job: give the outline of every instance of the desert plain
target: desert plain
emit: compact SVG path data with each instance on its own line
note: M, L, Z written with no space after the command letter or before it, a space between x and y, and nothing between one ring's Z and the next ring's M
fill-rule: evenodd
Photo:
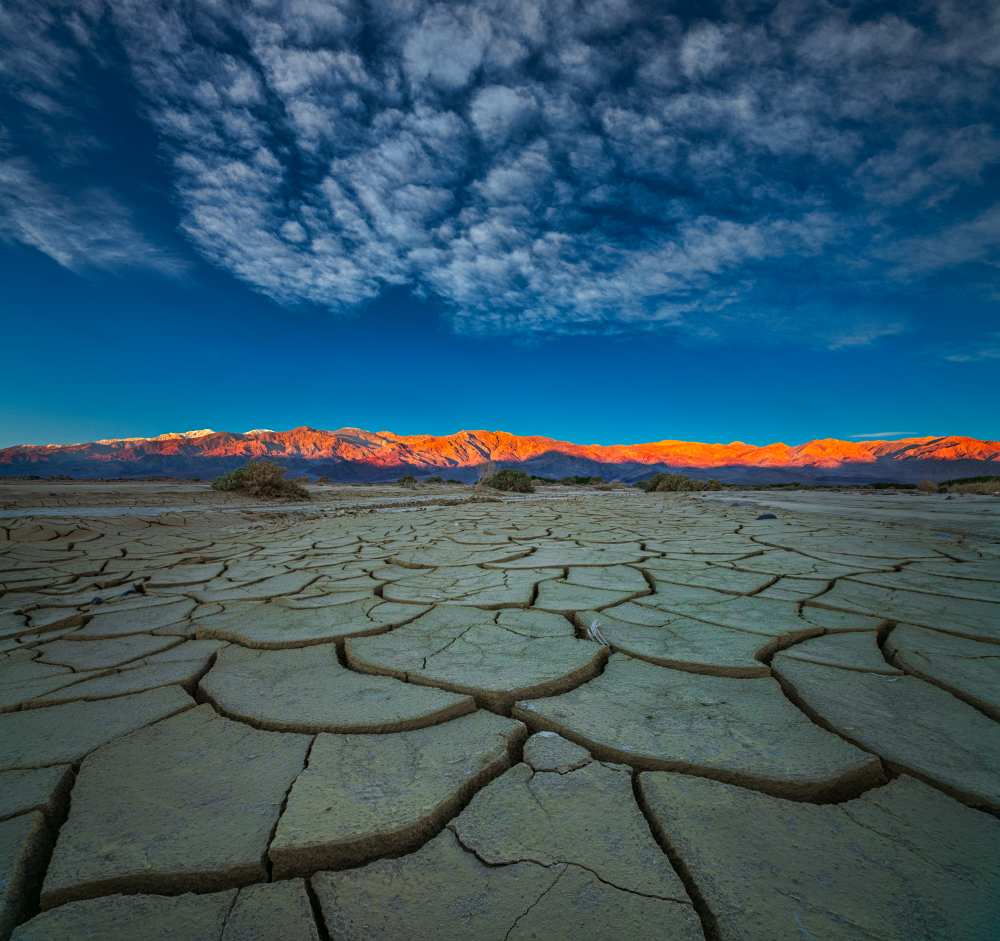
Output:
M308 504L260 504L195 483L10 481L0 484L0 939L174 939L178 941L424 939L726 939L996 939L1000 924L1000 497L822 491L671 494L550 487L534 494L487 497L467 486L315 486Z

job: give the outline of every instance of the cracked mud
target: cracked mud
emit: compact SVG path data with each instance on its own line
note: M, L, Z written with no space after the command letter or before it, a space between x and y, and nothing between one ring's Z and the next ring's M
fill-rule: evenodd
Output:
M237 941L244 939L697 939L995 939L1000 911L1000 500L852 494L775 507L775 519L759 520L761 506L728 498L555 489L543 495L476 503L441 487L448 500L370 509L345 501L305 513L255 508L174 512L0 517L0 938Z

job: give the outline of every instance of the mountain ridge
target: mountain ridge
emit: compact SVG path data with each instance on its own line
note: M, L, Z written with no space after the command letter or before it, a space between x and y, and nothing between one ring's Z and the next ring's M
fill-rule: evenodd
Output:
M76 477L213 476L251 459L272 459L294 471L344 481L386 480L407 473L419 476L441 475L474 480L480 466L489 461L550 477L585 474L632 481L659 471L672 470L734 482L833 481L850 482L936 480L965 475L1000 472L1000 442L961 436L926 436L887 440L849 441L832 438L813 439L800 445L686 442L673 439L625 445L578 444L538 435L515 435L498 430L464 429L450 435L406 435L348 427L328 431L303 425L283 432L257 428L241 433L203 429L145 437L112 438L71 445L17 445L0 450L0 475L69 476Z

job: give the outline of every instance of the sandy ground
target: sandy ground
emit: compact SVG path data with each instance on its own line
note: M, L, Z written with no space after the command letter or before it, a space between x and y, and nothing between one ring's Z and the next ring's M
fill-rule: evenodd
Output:
M258 504L193 483L5 481L0 496L0 939L107 939L575 939L993 939L1000 915L1000 498L775 491L674 495L545 488L534 495L484 498L469 487L315 487L307 505Z

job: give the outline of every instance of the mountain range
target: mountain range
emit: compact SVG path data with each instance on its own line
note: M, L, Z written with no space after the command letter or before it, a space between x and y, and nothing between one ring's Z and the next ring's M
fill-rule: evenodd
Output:
M739 442L711 444L670 440L628 445L580 445L540 436L519 436L500 431L465 430L449 435L401 435L350 428L329 431L300 427L285 431L254 429L243 433L219 432L208 429L148 437L109 439L70 445L19 445L0 450L0 475L111 478L146 477L211 478L255 458L280 463L294 473L353 482L391 480L406 474L473 480L487 461L552 479L581 474L633 482L663 470L735 483L794 482L834 483L911 482L1000 473L1000 442L957 436L919 437L892 440L848 441L823 438L792 447L782 443L756 446Z

